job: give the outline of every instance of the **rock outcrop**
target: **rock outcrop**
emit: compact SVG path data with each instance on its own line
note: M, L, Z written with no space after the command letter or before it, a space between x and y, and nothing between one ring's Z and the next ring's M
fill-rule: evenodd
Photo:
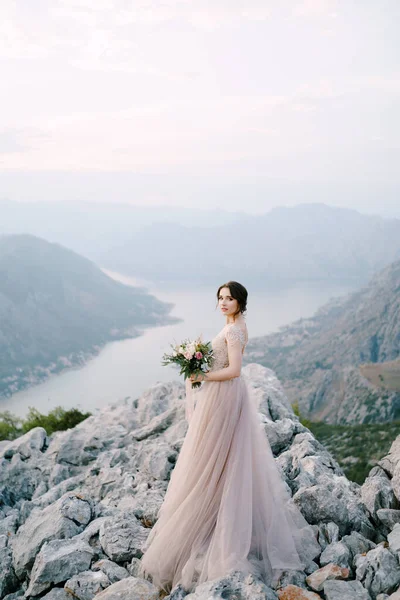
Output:
M93 600L156 600L162 597L152 582L138 577L138 568L146 539L154 523L187 430L184 407L184 384L171 382L155 384L137 400L126 399L104 408L72 429L48 436L43 429L37 428L0 448L0 599ZM395 440L389 454L373 469L362 487L348 480L339 465L294 414L274 373L261 365L249 364L243 370L258 405L261 427L265 428L278 465L297 505L315 529L322 552L303 572L285 572L274 590L252 576L234 570L217 580L204 583L188 594L179 584L171 591L168 600L201 600L229 598L256 600L303 598L350 599L384 599L396 594L400 584L400 440Z
M399 386L400 360L400 259L375 274L368 285L357 291L342 297L332 298L310 318L303 318L282 327L277 331L266 336L250 338L243 362L258 362L274 370L281 381L291 403L298 402L301 414L313 420L331 423L346 424L391 422L400 418L400 391Z

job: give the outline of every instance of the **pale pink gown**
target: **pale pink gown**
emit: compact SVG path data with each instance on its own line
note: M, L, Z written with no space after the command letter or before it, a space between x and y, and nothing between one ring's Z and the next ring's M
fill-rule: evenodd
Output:
M243 377L239 377L219 382L205 381L199 389L191 393L191 382L187 380L186 415L189 426L175 466L156 522L149 535L141 562L139 574L143 577L150 575L154 584L168 592L180 582L189 592L202 582L225 576L232 568L256 575L267 584L275 585L283 570L302 569L321 551L313 530L294 503L278 469L266 435L257 413L256 403ZM212 371L229 366L227 344L240 344L243 352L247 342L246 329L236 324L227 324L212 341L215 357Z

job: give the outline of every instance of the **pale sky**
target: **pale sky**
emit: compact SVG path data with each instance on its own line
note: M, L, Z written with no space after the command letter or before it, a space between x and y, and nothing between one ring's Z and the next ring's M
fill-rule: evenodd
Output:
M90 200L224 208L257 212L276 205L318 200L384 214L400 214L400 41L400 2L392 0L0 0L0 197L16 200Z

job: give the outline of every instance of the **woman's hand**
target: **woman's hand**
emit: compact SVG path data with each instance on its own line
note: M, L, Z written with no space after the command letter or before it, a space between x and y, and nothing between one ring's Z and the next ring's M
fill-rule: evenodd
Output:
M205 378L204 374L191 374L189 378L192 383L196 382L200 382L205 380Z

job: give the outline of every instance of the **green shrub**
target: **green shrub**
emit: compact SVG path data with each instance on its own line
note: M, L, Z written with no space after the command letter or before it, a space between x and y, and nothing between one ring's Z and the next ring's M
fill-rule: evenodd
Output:
M56 431L72 428L79 423L93 414L89 412L84 413L75 408L68 410L63 409L62 407L58 406L46 415L40 413L37 409L30 407L26 418L22 419L12 414L8 411L0 413L0 440L12 440L27 432L35 427L43 427L49 436Z
M0 413L0 440L12 440L21 435L22 431L21 427L22 419L14 415L8 410Z
M298 402L291 406L301 421L300 422L312 432L316 439L322 443L337 461L348 478L357 483L362 484L373 466L384 456L388 453L392 443L400 433L400 421L395 421L388 423L368 423L351 425L331 424L321 421L312 421L302 417L298 407Z

